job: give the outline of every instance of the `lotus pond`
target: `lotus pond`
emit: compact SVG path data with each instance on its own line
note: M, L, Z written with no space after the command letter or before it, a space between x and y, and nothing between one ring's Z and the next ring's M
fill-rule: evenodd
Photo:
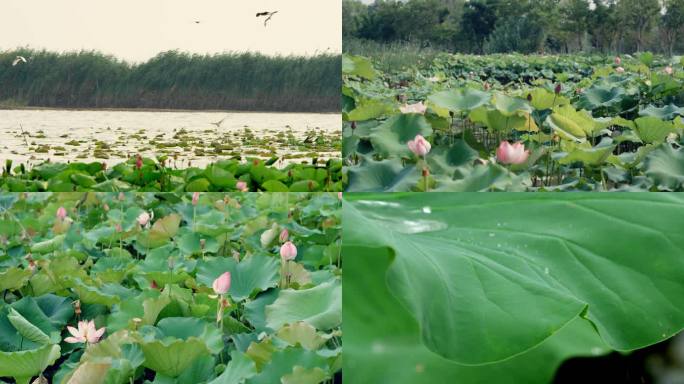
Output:
M204 168L194 167L179 169L168 164L172 161L163 155L155 159L137 156L126 161L110 167L101 162L43 163L29 168L23 163L17 164L7 159L0 178L0 190L10 192L35 192L48 191L55 192L88 191L116 192L121 191L146 191L150 192L163 191L257 191L282 192L342 191L342 161L338 159L330 159L320 164L290 164L283 168L279 168L273 165L279 158L273 158L266 161L255 159L245 162L238 159L221 160L211 164Z
M158 384L289 383L341 382L341 201L336 193L237 193L82 193L8 193L0 195L0 382L35 383L154 383Z
M440 54L429 64L380 72L368 58L350 55L343 56L343 151L346 191L684 191L684 76L683 59L642 54L619 57L568 55L564 56L506 55L478 56ZM417 149L412 143L423 138L428 144Z
M343 254L346 269L343 299L345 323L344 378L353 382L406 384L453 383L545 384L550 383L609 382L631 383L676 382L682 377L684 313L684 235L684 193L597 194L579 193L563 194L535 193L482 194L478 193L432 193L428 199L417 193L346 193L343 211ZM634 357L625 368L640 374L623 376L613 375L609 359ZM579 359L602 359L602 364L571 366L572 373L558 367ZM636 357L646 357L659 344L662 354L649 356L646 364Z

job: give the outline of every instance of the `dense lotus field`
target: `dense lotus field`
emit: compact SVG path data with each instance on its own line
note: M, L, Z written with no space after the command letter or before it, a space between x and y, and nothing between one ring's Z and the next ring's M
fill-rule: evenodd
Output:
M0 195L0 383L64 383L249 384L341 382L341 200L337 193L200 193L28 193Z
M101 162L79 163L53 163L47 162L30 168L23 164L13 164L10 160L5 163L0 180L0 191L11 192L40 192L44 191L57 192L86 191L113 192L126 191L156 192L209 191L240 191L299 192L342 191L342 162L338 159L330 159L320 165L298 164L290 164L280 169L273 165L279 158L274 158L267 161L255 159L243 163L238 159L221 160L204 168L194 167L179 169L170 166L168 158L151 159L138 156L110 167Z
M419 193L346 193L343 211L343 256L345 261L344 296L345 343L344 378L353 383L495 383L499 384L592 383L675 383L682 376L684 313L684 242L682 218L684 214L684 193L551 194L547 193L433 193L428 200ZM557 376L558 366L578 356L595 360L569 375ZM609 356L629 373L619 377L611 369ZM644 349L658 343L663 357L648 354ZM680 343L667 353L666 344L679 333Z
M538 56L508 55L476 56L441 54L430 64L384 73L377 71L370 59L346 54L343 58L343 156L345 164L345 189L349 191L684 191L684 68L684 59L657 57L647 52L633 56Z

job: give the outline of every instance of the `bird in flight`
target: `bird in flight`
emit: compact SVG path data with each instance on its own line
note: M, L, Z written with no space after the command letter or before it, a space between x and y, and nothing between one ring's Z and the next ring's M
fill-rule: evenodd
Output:
M216 122L212 122L209 124L215 125L218 129L221 125L230 115L227 115L222 119Z
M27 61L25 57L21 56L16 56L12 63L12 66L15 66L21 62L26 63Z
M278 13L277 9L276 11L271 12L265 11L267 12L260 12L256 13L256 17L266 16L266 19L264 20L264 24L265 28L267 26L267 22L272 18L274 14Z

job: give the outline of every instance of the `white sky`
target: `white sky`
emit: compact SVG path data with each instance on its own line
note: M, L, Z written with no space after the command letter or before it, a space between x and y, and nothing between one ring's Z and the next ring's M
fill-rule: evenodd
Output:
M226 51L253 51L268 54L302 54L309 55L326 51L336 53L341 52L341 0L0 0L0 51L25 46L56 51L88 50L93 49L131 61L143 61L162 51L174 49L199 53L218 53ZM280 10L269 22L268 27L264 27L262 18L255 18L256 12Z

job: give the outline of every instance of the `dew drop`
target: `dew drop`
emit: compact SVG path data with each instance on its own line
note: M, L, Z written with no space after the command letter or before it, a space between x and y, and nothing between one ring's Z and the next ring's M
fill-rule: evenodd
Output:
M594 355L599 355L602 351L602 349L598 347L594 347L591 349L591 353Z
M489 237L494 237L495 235L495 234L490 232L489 235Z
M549 273L549 268L547 267L544 268L544 273L548 275Z
M430 214L432 212L430 207L428 206L426 206L422 208L422 212L426 214Z

